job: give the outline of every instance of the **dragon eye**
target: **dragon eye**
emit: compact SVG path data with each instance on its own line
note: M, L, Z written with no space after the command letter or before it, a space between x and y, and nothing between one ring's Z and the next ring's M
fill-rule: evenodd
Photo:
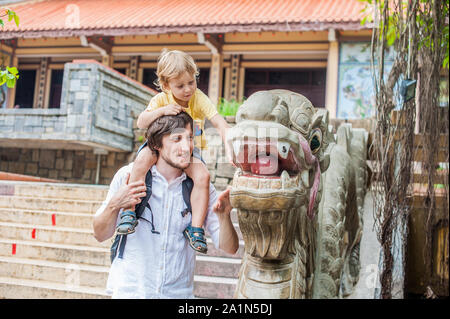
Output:
M310 148L313 154L317 153L319 150L322 143L322 132L318 127L311 132L309 142Z

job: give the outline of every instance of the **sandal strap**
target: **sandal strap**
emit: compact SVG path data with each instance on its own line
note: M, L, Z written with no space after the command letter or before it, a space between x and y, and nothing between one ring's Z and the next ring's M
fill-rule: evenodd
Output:
M134 212L130 211L127 211L122 214L121 213L120 220L120 225L129 224L135 224L136 220L136 216Z
M123 211L120 215L121 218L129 216L135 218L136 220L136 213L134 211L126 210L128 211Z
M200 241L206 243L206 241L204 237L205 236L199 236L192 234L191 236L194 241Z
M205 232L204 232L203 228L198 227L194 227L190 225L186 228L189 238L190 236L190 241L194 244L198 242L203 244L206 245L206 240L204 237Z
M190 225L188 226L187 227L188 230L190 234L195 233L199 233L203 235L205 234L205 233L204 229L200 227L195 227Z

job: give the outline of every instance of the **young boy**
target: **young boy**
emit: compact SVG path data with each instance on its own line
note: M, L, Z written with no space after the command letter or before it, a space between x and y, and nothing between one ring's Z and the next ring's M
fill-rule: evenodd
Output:
M199 73L196 65L192 57L185 53L177 50L169 51L165 48L159 58L157 68L157 85L163 91L152 98L146 110L138 116L137 126L142 129L146 129L157 118L164 115L175 115L183 111L188 113L200 127L194 128L194 135L200 135L203 127L205 118L207 118L219 132L224 142L226 131L229 127L223 117L218 113L216 108L207 96L197 88L196 78ZM209 198L210 175L206 166L202 161L198 147L202 148L206 146L205 139L200 139L202 143L194 148L192 161L188 168L183 171L193 180L194 184L191 195L192 211L192 222L183 232L193 250L203 253L207 253L207 245L204 236L203 224L206 216ZM150 149L145 143L139 150L132 169L129 182L144 181L148 170L155 164L157 159ZM121 234L132 234L137 223L134 208L124 211L120 217L121 221L116 231Z

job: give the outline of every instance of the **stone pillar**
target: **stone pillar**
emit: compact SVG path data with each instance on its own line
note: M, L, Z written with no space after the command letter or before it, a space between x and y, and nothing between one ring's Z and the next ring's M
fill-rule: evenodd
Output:
M222 68L223 62L223 58L222 54L218 53L212 55L209 84L209 97L214 104L217 105L221 96L222 84L222 78L223 70L222 72L223 66Z
M231 56L231 66L230 87L230 91L229 98L230 100L235 99L233 100L238 100L239 86L239 79L240 71L239 73L240 61L240 55L235 54Z
M108 67L112 68L113 66L113 56L110 54L102 56L102 64Z
M336 39L335 32L333 29L329 31L329 41L330 41L328 54L327 67L326 90L325 104L326 108L329 112L329 118L336 118L337 110L338 77L339 57L339 43Z
M137 80L138 78L139 59L139 56L133 56L130 58L129 73L129 77L134 80Z
M245 84L245 69L244 67L240 67L239 70L239 80L238 97L238 101L240 101L244 98Z
M41 58L40 65L38 72L38 82L36 100L36 108L43 109L45 105L45 96L46 86L48 74L48 66L49 58Z
M15 100L15 96L17 83L16 81L16 86L13 87L15 88L8 88L7 91L7 98L6 107L9 108L13 108L14 106ZM6 56L7 58L5 64L6 65L11 65L11 67L18 67L18 60L17 56L13 55L11 58L11 60L7 59L10 57ZM6 88L6 83L5 86Z

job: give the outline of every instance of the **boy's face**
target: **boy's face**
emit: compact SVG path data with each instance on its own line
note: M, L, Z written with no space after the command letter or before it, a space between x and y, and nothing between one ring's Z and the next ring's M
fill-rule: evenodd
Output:
M166 88L170 90L178 103L182 106L187 106L190 99L193 95L197 88L197 84L194 75L187 73L189 72L185 72L178 77L171 79L167 82Z
M170 134L165 135L162 139L162 146L159 150L159 157L173 167L180 169L186 169L189 165L191 160L191 156L194 146L192 129L190 123L184 128L180 128L176 129Z

